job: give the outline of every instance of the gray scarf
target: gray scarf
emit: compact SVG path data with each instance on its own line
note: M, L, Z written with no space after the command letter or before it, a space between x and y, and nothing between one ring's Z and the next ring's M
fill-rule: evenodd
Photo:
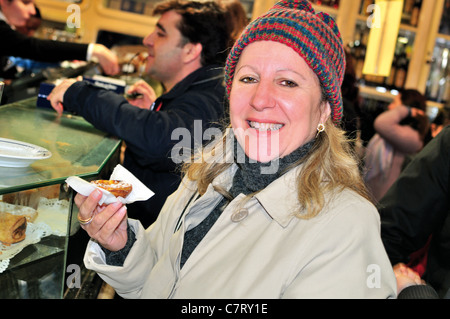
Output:
M267 174L261 174L262 168L267 167L274 163L264 163L252 161L246 155L243 163L236 163L239 168L235 173L230 191L230 195L234 198L240 194L247 195L263 189L275 180L285 173L286 169L292 164L305 156L311 149L314 143L314 139L283 158L278 159L278 168L275 173ZM229 201L225 197L204 220L200 224L186 232L182 252L180 267L182 267L195 248L214 224L221 214ZM236 154L243 151L239 143L234 138L235 162L237 162Z

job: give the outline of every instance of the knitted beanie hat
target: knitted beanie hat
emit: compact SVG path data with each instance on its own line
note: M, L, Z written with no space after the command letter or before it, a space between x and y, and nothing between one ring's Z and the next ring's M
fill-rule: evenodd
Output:
M295 50L306 62L318 77L325 90L328 101L331 107L331 117L334 123L338 124L342 118L343 106L341 91L341 85L343 80L345 68L345 56L343 44L340 34L335 22L328 14L321 12L316 14L310 3L305 0L283 0L278 2L265 14L256 19L249 24L234 45L226 61L225 78L228 98L231 90L231 85L238 60L244 48L252 42L265 40L280 42Z

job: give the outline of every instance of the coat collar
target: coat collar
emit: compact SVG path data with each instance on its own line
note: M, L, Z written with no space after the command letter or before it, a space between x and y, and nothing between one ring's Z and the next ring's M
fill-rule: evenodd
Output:
M180 96L181 95L192 86L199 85L213 81L223 80L224 76L224 70L222 66L216 65L208 65L210 66L205 66L198 69L187 76L182 80L175 85L170 91L162 95L161 95L160 99L172 99Z
M299 211L299 204L297 194L297 177L302 165L293 168L271 183L265 188L253 196L260 204L271 218L275 220L281 227L286 227ZM233 181L233 177L239 167L234 163L230 168L221 174L213 181L213 185L220 185L225 186L228 191L231 187ZM233 144L233 133L232 128L228 130L226 142L226 160L232 162L234 149Z
M300 210L297 192L297 179L298 173L302 166L297 166L284 174L254 196L270 216L282 227L287 227L290 222Z

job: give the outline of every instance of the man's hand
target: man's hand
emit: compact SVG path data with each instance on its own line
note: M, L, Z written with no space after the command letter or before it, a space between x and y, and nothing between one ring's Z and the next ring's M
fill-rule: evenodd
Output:
M63 106L63 101L64 95L67 90L71 85L77 81L76 79L66 79L52 90L52 92L48 95L47 100L49 100L52 106L57 112L60 116L62 114L64 109Z
M114 53L104 46L100 44L94 44L92 54L92 58L93 58L97 59L104 72L108 75L115 75L119 73L120 72L120 68L117 57Z
M156 99L156 94L152 87L146 82L142 80L140 80L133 84L126 93L130 94L136 93L142 95L141 97L134 99L128 99L129 103L135 106L145 109L149 109L153 103Z

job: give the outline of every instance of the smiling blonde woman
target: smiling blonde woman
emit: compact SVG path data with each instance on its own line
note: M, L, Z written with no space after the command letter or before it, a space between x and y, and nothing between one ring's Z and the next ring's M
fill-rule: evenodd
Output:
M207 148L185 167L185 177L178 190L168 198L157 221L146 230L136 221L125 218L126 210L117 205L111 205L100 211L97 207L98 193L85 197L77 195L76 200L82 219L94 216L92 223L82 226L95 240L89 244L85 257L87 267L95 270L125 298L387 298L396 296L396 279L380 238L380 224L377 210L368 199L354 158L351 154L343 131L338 127L342 114L342 101L340 90L345 65L342 42L333 20L324 13L315 13L308 1L280 1L264 15L251 22L235 44L227 60L226 78L230 115L230 124L223 136Z

